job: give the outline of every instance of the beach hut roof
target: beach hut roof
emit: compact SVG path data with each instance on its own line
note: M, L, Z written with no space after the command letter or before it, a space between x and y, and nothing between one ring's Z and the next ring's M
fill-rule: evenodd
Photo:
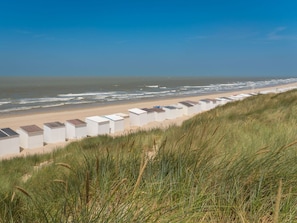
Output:
M200 102L210 103L211 101L208 99L201 99Z
M63 127L66 126L62 123L57 121L57 122L44 123L44 125L52 129L57 128Z
M179 102L179 103L187 107L193 107L193 104L190 103L185 101L183 101Z
M36 125L27 125L29 126L24 126L20 127L20 128L29 134L36 134L44 132L42 131L44 130Z
M129 109L128 111L135 114L139 115L144 113L148 113L147 112L141 109L137 108L132 108L134 109Z
M19 134L12 130L13 129L7 128L3 128L1 129L0 130L0 138L16 137L19 135Z
M109 122L109 119L105 118L106 117L94 116L90 116L92 117L87 117L86 119L100 123L104 123Z
M152 108L142 108L142 110L146 111L148 113L153 113L154 111L154 109Z
M162 113L166 111L158 107L153 107L155 108L151 108L155 111L153 112Z
M195 105L199 104L199 103L195 101L187 100L188 101L184 101L193 105Z
M165 106L165 108L172 110L177 109L175 106Z
M232 101L232 99L227 97L219 97L221 98L217 98L217 100L226 101L227 100L228 101Z
M108 119L109 119L113 121L119 121L125 119L123 117L116 115L108 115L104 116Z
M124 118L129 118L129 115L124 113L115 113L117 114L113 114Z
M69 120L65 121L73 125L74 126L78 127L81 126L86 126L86 123L83 121L79 119L71 119L73 120Z

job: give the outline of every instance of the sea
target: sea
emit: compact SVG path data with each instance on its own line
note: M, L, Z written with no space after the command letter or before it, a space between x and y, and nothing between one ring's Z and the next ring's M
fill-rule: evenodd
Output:
M122 103L136 101L191 96L198 96L237 90L254 89L292 83L297 82L297 78L266 78L220 77L169 77L117 76L104 77L100 76L96 77L59 77L55 76L51 77L35 77L37 76L27 77L22 76L16 77L0 77L0 115L11 114L22 112L28 112L52 109L58 110L68 108L97 106L115 103Z

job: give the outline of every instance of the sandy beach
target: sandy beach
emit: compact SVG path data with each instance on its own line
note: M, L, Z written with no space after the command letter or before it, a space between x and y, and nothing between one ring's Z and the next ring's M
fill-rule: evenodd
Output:
M77 119L85 120L85 117L99 115L97 116L119 113L119 112L128 114L128 109L135 108L148 108L159 105L164 106L168 105L175 104L180 101L187 100L198 101L207 98L212 99L220 97L235 95L243 93L257 93L265 91L275 91L281 89L289 89L297 87L297 83L290 84L265 88L245 90L233 92L229 92L207 95L181 98L159 99L147 101L135 102L129 102L121 104L101 106L99 107L84 108L70 109L62 111L53 111L28 114L18 115L6 115L0 117L0 128L4 128L9 127L17 131L21 126L36 124L40 127L43 127L43 123L56 121L65 122L66 120L79 118ZM154 122L147 125L142 128L146 129L158 127L166 127L170 125L179 125L185 120L190 118L190 116L184 116L174 120L167 120L161 123L159 122ZM42 148L31 150L24 150L18 155L25 155L29 154L36 153L50 152L51 150L65 145L65 143L61 143L63 144L47 145ZM131 127L131 129L127 129L124 133L133 131L137 131L140 127ZM12 156L6 156L1 158L7 158Z

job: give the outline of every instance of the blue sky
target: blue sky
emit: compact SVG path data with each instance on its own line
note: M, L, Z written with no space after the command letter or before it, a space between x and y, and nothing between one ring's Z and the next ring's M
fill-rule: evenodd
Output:
M139 0L71 1L10 0L0 2L0 75L162 75L166 76L175 75L200 76L272 76L297 77L297 0L277 0L221 1L209 0L205 1L157 0L144 1Z

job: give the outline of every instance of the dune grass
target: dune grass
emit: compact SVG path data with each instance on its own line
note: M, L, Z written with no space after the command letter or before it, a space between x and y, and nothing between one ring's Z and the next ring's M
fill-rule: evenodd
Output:
M180 127L173 126L165 130L157 129L135 133L115 138L104 136L89 138L72 143L65 148L50 154L0 161L0 222L297 222L297 174L297 90L280 94L260 95L226 105L196 116L186 122ZM40 163L45 164L40 168L36 168Z

